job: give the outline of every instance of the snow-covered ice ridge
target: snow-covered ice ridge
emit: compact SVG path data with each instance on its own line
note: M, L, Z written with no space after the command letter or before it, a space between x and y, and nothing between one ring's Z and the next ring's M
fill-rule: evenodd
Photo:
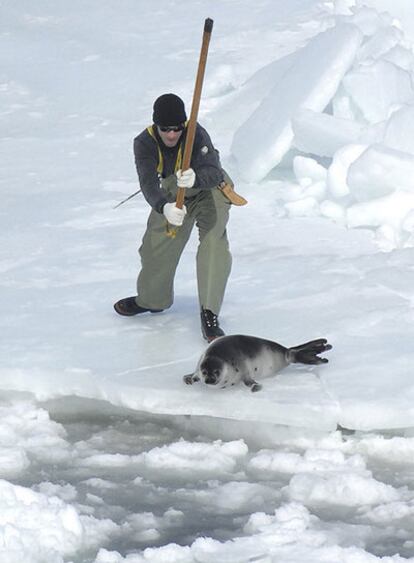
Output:
M252 100L250 113L235 132L231 148L243 177L249 182L262 182L279 165L283 166L287 155L292 159L295 176L294 182L299 188L293 198L290 193L281 201L288 216L324 216L348 227L372 227L384 249L414 245L414 217L414 57L412 45L405 37L401 22L386 12L376 9L376 2L332 2L333 26L311 38L306 45L296 52L261 69L236 91L231 93L225 107L231 114L231 107L244 100L248 92ZM266 75L266 88L253 89L255 83L261 84Z

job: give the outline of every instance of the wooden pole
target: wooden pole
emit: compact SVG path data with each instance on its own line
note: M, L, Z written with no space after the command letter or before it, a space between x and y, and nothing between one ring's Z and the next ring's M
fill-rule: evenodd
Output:
M187 134L182 163L182 171L187 170L190 166L197 122L197 118L199 109L202 89L206 65L209 45L211 35L213 26L213 19L207 18L205 22L201 49L196 80L193 96L190 118L187 127ZM185 188L179 188L177 192L176 203L176 207L182 209L184 202L185 192Z

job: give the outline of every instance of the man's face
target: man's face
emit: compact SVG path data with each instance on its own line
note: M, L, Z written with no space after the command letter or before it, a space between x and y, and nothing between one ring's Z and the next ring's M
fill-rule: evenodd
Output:
M158 132L163 143L168 147L175 147L179 140L182 135L183 131L182 127L177 127L173 126L169 127L165 127L157 126Z

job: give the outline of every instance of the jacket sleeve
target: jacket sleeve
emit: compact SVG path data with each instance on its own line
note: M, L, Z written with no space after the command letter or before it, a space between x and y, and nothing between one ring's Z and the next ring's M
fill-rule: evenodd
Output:
M160 186L160 179L157 171L158 161L158 153L156 145L152 138L145 131L134 139L134 149L135 163L142 192L146 200L153 209L159 213L162 213L164 205L168 201Z
M224 179L218 151L214 147L208 133L201 125L197 124L197 126L194 143L191 161L191 165L196 175L195 188L204 189L209 189L218 186Z

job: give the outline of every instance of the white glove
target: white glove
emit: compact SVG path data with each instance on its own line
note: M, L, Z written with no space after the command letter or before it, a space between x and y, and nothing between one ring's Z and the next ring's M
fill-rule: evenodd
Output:
M185 204L182 209L177 208L175 203L166 203L163 208L163 213L169 224L176 226L180 226L183 224L184 218L187 212Z
M180 188L192 188L194 185L196 177L196 175L193 169L189 168L188 170L182 171L181 169L176 172L177 180L177 187Z

